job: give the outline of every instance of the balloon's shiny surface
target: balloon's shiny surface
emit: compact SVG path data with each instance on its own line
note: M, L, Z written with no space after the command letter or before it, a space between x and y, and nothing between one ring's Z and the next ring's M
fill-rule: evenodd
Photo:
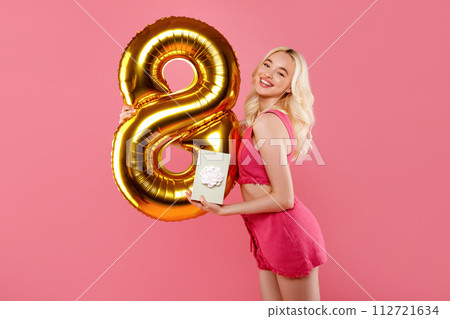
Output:
M136 209L153 218L165 221L178 221L196 217L207 213L190 204L184 192L192 188L199 149L230 153L232 160L226 182L225 198L235 184L238 173L235 160L238 144L241 134L237 117L231 110L238 97L240 82L239 66L233 49L224 37L212 27L198 20L186 17L168 17L156 21L137 33L125 49L120 62L119 72L119 86L124 102L137 110L132 116L124 121L116 130L112 144L112 168L115 181L122 194ZM194 75L192 83L182 90L172 92L163 74L164 68L173 59L182 59L192 67ZM178 143L184 150L192 154L192 164L182 172L170 172L162 163L162 155L165 148L172 143Z

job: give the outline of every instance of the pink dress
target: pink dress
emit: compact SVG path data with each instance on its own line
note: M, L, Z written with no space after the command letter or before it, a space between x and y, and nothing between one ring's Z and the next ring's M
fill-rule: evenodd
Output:
M258 269L269 270L281 275L294 278L308 275L312 269L326 262L327 258L323 236L317 220L310 210L295 196L294 207L285 211L267 213L247 214L241 214L250 235L250 250L256 258ZM244 132L237 155L239 171L239 176L237 183L242 184L249 183L270 184L261 156L254 146L252 140L252 125ZM294 141L293 128L288 115L281 111L269 109L262 113L272 112L280 117L288 130L291 140ZM293 144L287 158L289 165L293 155Z

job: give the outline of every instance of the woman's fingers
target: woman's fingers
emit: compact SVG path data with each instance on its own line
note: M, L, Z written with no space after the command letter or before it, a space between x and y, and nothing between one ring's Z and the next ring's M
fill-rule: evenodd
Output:
M200 195L200 201L203 206L208 207L208 203L203 195Z
M203 205L200 202L196 201L192 201L191 197L192 193L192 192L193 191L189 190L185 192L185 194L188 200L191 204L200 208L201 209L203 209Z
M122 112L127 111L133 109L131 106L125 105L124 105L122 109Z
M192 192L190 191L186 191L185 194L189 201L191 201Z
M121 111L121 113L125 113L130 112L134 113L137 110L135 109L134 108L130 106L124 105Z
M122 114L121 112L120 117L119 124L123 122L122 121L126 118L129 117L137 111L136 109L133 109L129 111L122 111Z
M122 111L122 114L131 114L137 111L134 109L129 109L127 110Z

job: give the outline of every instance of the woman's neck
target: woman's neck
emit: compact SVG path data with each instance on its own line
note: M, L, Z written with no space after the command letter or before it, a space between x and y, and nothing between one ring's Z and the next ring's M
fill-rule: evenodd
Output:
M259 114L266 111L267 110L272 109L283 110L283 106L281 105L279 100L275 98L265 98L259 97L259 110L258 114Z
M264 109L259 108L259 110L257 114L258 115L270 109L277 110L284 112L286 115L287 113L282 107L278 105L273 105L275 106L268 107Z

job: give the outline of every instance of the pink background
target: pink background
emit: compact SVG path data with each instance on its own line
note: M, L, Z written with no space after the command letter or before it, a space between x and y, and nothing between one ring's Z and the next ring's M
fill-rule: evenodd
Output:
M325 164L320 166L316 157L292 168L296 194L314 213L322 228L330 258L320 269L321 300L371 300L362 287L376 300L450 300L449 210L449 104L447 99L450 48L448 38L450 5L445 1L378 1L326 52L327 48L372 4L373 0L311 1L230 1L213 3L209 1L79 1L82 5L123 48L138 31L159 18L174 15L197 18L218 29L232 45L239 60L242 82L239 100L234 110L243 119L243 102L250 89L251 72L267 51L276 46L287 45L303 53L309 65L321 57L309 70L317 122L313 130L314 142ZM2 124L0 256L0 300L75 300L96 282L79 300L260 300L256 263L249 250L249 236L240 216L222 217L211 215L177 223L156 222L139 240L134 242L154 221L135 210L122 196L114 182L110 165L111 145L122 105L117 79L117 71L122 49L73 1L36 1L20 2L4 1L1 5L1 58ZM225 204L242 201L238 185L227 198Z

